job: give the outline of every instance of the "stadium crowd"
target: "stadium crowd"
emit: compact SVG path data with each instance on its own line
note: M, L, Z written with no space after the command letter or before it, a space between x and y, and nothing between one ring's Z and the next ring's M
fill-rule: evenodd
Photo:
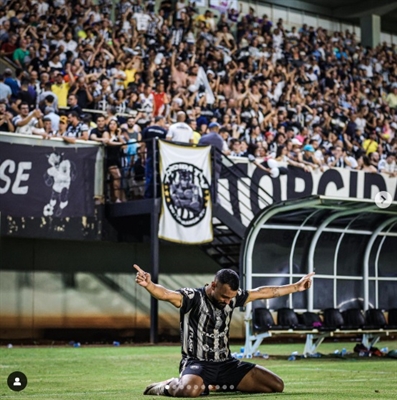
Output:
M0 56L10 59L16 66L15 74L8 68L0 78L0 131L40 135L44 138L61 137L72 143L77 139L100 141L107 147L109 172L116 182L122 173L121 157L132 165L145 166L147 146L133 144L156 135L147 131L148 127L159 128L169 140L196 143L211 130L220 134L223 153L233 157L252 157L265 168L294 166L308 170L337 167L384 173L391 177L397 176L396 156L397 146L397 57L395 45L382 44L373 49L363 47L353 32L328 32L320 27L304 26L285 28L283 20L272 21L265 15L257 15L254 8L229 9L218 15L211 8L200 14L193 1L178 0L174 9L170 0L163 0L157 11L153 0L120 0L115 11L115 23L111 21L111 0L101 0L98 5L91 0L0 0Z

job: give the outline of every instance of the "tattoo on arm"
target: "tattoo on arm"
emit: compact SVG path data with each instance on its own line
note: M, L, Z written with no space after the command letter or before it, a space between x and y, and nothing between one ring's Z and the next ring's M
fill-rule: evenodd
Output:
M278 297L280 296L279 289L278 287L272 287L272 291L273 297Z

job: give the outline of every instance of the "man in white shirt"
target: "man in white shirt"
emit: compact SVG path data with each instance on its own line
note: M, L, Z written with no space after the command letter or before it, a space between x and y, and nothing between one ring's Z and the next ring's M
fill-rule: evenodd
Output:
M59 40L57 47L58 47L62 46L65 53L68 51L74 52L73 53L76 58L77 57L77 53L76 50L78 45L76 41L73 40L73 36L71 31L67 31L66 33L65 40Z
M396 153L388 153L387 158L380 161L379 160L378 168L379 172L387 175L390 177L396 177L397 175L397 174Z
M29 105L25 102L21 102L18 107L19 109L19 114L13 118L12 122L16 129L15 133L30 135L35 134L41 134L40 129L43 126L42 121L42 115L41 110L37 109L29 113Z
M177 114L177 122L170 126L167 134L166 139L167 140L175 142L188 143L193 143L193 130L189 125L185 123L186 115L184 111L179 111Z

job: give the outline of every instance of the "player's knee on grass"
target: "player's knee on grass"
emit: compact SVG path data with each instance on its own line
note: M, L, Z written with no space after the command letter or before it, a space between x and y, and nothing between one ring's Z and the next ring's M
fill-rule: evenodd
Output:
M272 372L258 365L256 365L243 379L237 387L237 389L243 392L260 393L271 393L282 392L284 389L284 383L282 379L278 376Z
M282 379L277 376L275 378L274 388L274 392L283 392L284 388L284 383Z

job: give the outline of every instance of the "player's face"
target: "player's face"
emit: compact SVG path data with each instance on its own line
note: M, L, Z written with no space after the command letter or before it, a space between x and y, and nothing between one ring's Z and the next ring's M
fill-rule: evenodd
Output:
M237 295L237 291L232 290L228 284L222 284L219 282L212 282L211 287L212 291L211 292L211 298L216 307L222 309L228 305L233 299Z

